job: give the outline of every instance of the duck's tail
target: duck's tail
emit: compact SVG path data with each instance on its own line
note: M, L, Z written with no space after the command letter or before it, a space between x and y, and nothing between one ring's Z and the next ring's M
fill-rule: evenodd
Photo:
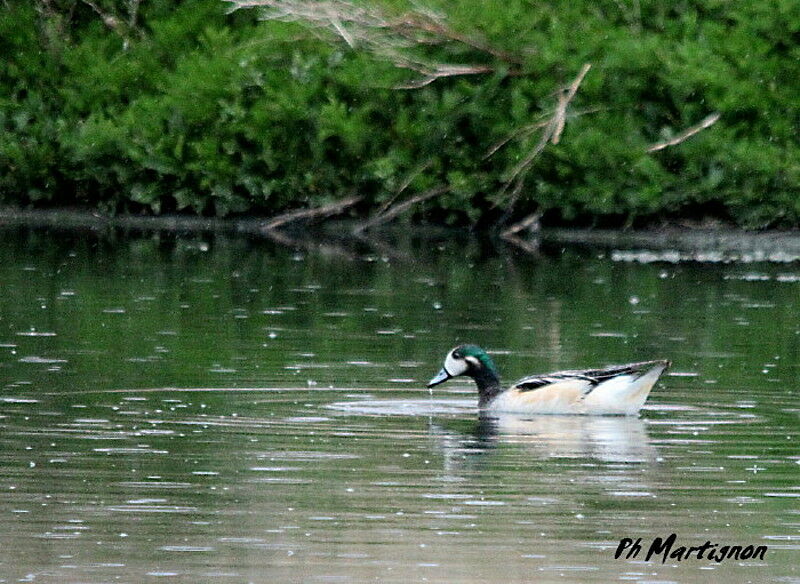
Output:
M628 365L622 373L601 382L585 397L584 403L588 411L612 413L628 415L635 415L645 403L655 383L671 363L667 360L657 360Z

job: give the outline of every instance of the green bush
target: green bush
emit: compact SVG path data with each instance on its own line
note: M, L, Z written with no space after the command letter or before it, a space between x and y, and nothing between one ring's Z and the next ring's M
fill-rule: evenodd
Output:
M142 0L133 19L130 0L107 0L92 5L78 0L8 0L0 11L0 202L22 206L86 206L110 212L187 212L207 215L270 214L332 202L355 193L363 196L362 214L444 184L450 190L414 208L417 219L454 224L488 224L538 211L551 223L614 224L711 215L745 227L798 226L800 216L800 4L788 0L743 3L697 0L678 3L595 1L506 2L429 0L430 9L447 28L450 41L406 47L388 56L363 41L349 44L299 23L261 22L255 9L234 11L220 0ZM542 140L542 127L558 105L557 92L571 83L585 62L593 65L569 105L559 143L548 143L525 171L517 194L512 171ZM487 67L492 72L444 77L422 85L424 74L396 66L398 54L413 60ZM652 153L648 147L675 137L716 111L720 121L681 142ZM396 18L413 7L398 0L358 4Z

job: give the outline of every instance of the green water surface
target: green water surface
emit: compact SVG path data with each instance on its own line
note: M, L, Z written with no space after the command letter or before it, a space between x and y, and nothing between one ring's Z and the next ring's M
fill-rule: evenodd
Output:
M0 228L0 582L104 583L109 582L800 582L800 399L800 265L793 263L626 262L605 251L556 247L530 253L464 236L410 235L343 243L312 238L283 244L236 235L69 231L18 228ZM527 374L658 358L673 360L639 418L550 416L478 418L475 392L468 381L454 380L429 394L424 383L437 371L448 348L470 341L489 349L507 381ZM675 532L681 545L767 545L765 558L727 561L613 558L621 537L642 538L643 544Z

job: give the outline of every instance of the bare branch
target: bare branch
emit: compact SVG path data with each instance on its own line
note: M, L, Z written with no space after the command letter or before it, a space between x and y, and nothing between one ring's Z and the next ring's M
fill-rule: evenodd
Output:
M501 140L492 145L483 156L481 160L486 160L494 155L498 151L511 141L515 139L525 138L539 130L547 126L550 122L550 116L546 119L520 128L511 133ZM575 118L588 114L595 113L604 109L599 107L595 107L577 111L572 111L570 117Z
M444 17L429 11L416 10L393 18L374 7L368 8L347 0L229 0L233 10L245 8L257 8L261 10L261 17L266 20L298 23L315 32L325 31L341 39L352 49L359 48L396 67L410 70L419 74L420 78L395 87L399 89L414 89L426 86L439 79L460 76L493 73L501 69L507 70L509 75L516 75L520 73L518 66L521 60L482 41L460 33L448 26ZM415 49L429 45L442 45L459 44L490 57L493 62L502 61L502 66L487 64L453 64L427 61L415 53Z
M540 251L538 239L526 240L512 234L511 235L501 234L501 236L505 241L510 243L530 254L538 256Z
M697 124L685 130L674 137L668 140L657 143L647 148L648 153L656 152L681 143L705 129L709 128L720 119L721 114L717 112L708 116Z
M120 31L121 24L118 18L100 8L97 3L90 0L80 0L85 4L89 6L101 19L107 27L117 33L122 34L121 29Z
M549 123L549 119L526 126L516 130L492 146L481 159L486 160L492 156L505 145L513 139L518 138L525 137L544 127Z
M431 166L432 162L430 159L414 167L402 181L391 198L386 201L377 212L377 215L381 215L388 209L389 209L399 195L405 191L414 179Z
M516 234L525 229L529 228L534 231L538 231L540 227L539 223L543 213L540 209L525 218L509 227L501 232L501 236L505 238L516 236Z
M533 163L549 143L558 145L567 119L567 108L577 92L584 78L592 67L591 63L585 63L578 74L572 82L558 92L558 102L553 112L549 118L516 131L514 134L494 145L484 157L484 159L489 157L515 137L526 136L538 130L542 131L539 139L534 146L517 165L512 168L504 185L500 192L501 196L505 194L512 185L514 185L504 213L499 222L501 224L506 222L514 209L525 185L525 176Z
M139 12L139 8L142 0L125 0L125 4L127 11L127 18L123 15L121 10L115 10L112 12L103 9L99 3L93 0L80 0L80 2L89 7L98 15L105 26L120 36L123 40L123 45L126 50L128 48L133 35L143 36L142 30L138 28L137 23Z
M305 221L325 218L339 214L361 201L364 198L360 196L355 196L340 201L314 208L297 210L281 214L263 223L261 226L262 231L271 231L290 223L298 221Z
M554 116L556 122L551 142L558 145L565 124L567 107L574 97L577 92L578 88L591 67L591 64L587 63L582 66L578 75L568 87L566 91L559 94L557 107Z
M504 62L519 64L523 61L515 56L495 48L474 38L463 35L447 27L444 17L429 11L408 13L402 17L400 21L395 21L413 30L421 30L429 33L435 38L462 43L480 52L487 53Z
M583 65L577 77L564 89L559 92L557 105L550 118L518 130L510 136L492 147L483 158L488 158L513 138L530 134L539 129L543 130L539 140L530 152L510 172L506 185L508 187L516 178L521 173L525 171L546 146L548 142L555 144L559 142L566 122L568 106L576 94L579 86L592 66L588 63Z
M468 66L440 64L432 65L435 69L424 74L422 78L408 83L395 86L398 89L415 89L423 87L441 78L466 75L484 74L493 72L494 68L487 66ZM404 68L414 69L423 74L423 70L405 65Z
M136 30L137 28L138 13L141 0L128 0L128 10L129 14L128 25L131 30Z
M535 159L544 149L554 133L557 119L554 115L546 124L538 142L518 164L513 168L507 181L509 185L522 173L527 170Z
M354 229L354 233L359 233L381 224L386 223L394 219L414 205L442 194L450 190L447 186L440 186L424 192L409 199L393 206L386 211L370 219L361 225Z
M506 210L501 219L501 223L508 219L521 194L524 184L525 175L534 161L549 143L558 144L566 122L568 106L575 96L580 85L591 67L590 63L585 63L575 79L567 86L559 91L556 107L550 118L532 125L527 128L531 130L541 129L542 131L538 141L526 155L511 171L501 193L506 192L510 186L514 185ZM488 156L494 153L508 141L508 139L490 150ZM533 131L517 132L527 134Z
M509 219L514 208L522 192L524 185L524 175L518 177L513 181L514 185L504 213L498 223L502 225ZM508 181L504 186L500 194L505 194L512 182Z
M332 15L331 20L331 24L339 34L345 41L352 50L356 47L354 39L350 36L336 17Z

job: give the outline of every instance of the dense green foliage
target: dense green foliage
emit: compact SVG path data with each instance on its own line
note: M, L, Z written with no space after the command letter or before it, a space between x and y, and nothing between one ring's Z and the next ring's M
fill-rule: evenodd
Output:
M397 89L421 77L374 52L296 23L260 22L255 9L232 12L219 0L166 1L8 0L0 8L0 203L23 205L81 205L116 211L276 214L294 208L322 205L356 193L365 197L361 213L442 185L450 190L415 207L417 217L453 223L495 222L508 210L512 219L540 210L549 222L630 222L638 218L715 216L748 227L799 225L800 210L800 4L793 0L732 3L715 0L690 0L680 3L596 1L505 2L428 0L452 32L480 43L451 42L406 49L429 62L487 66L492 72L441 78L416 89ZM530 126L552 116L559 91L570 84L585 62L593 65L567 108L566 124L557 144L548 143L526 171L518 199L508 183L513 170L539 142L543 131ZM652 153L647 147L671 139L717 111L720 121L677 144ZM397 16L411 9L411 4L387 0L380 10Z

